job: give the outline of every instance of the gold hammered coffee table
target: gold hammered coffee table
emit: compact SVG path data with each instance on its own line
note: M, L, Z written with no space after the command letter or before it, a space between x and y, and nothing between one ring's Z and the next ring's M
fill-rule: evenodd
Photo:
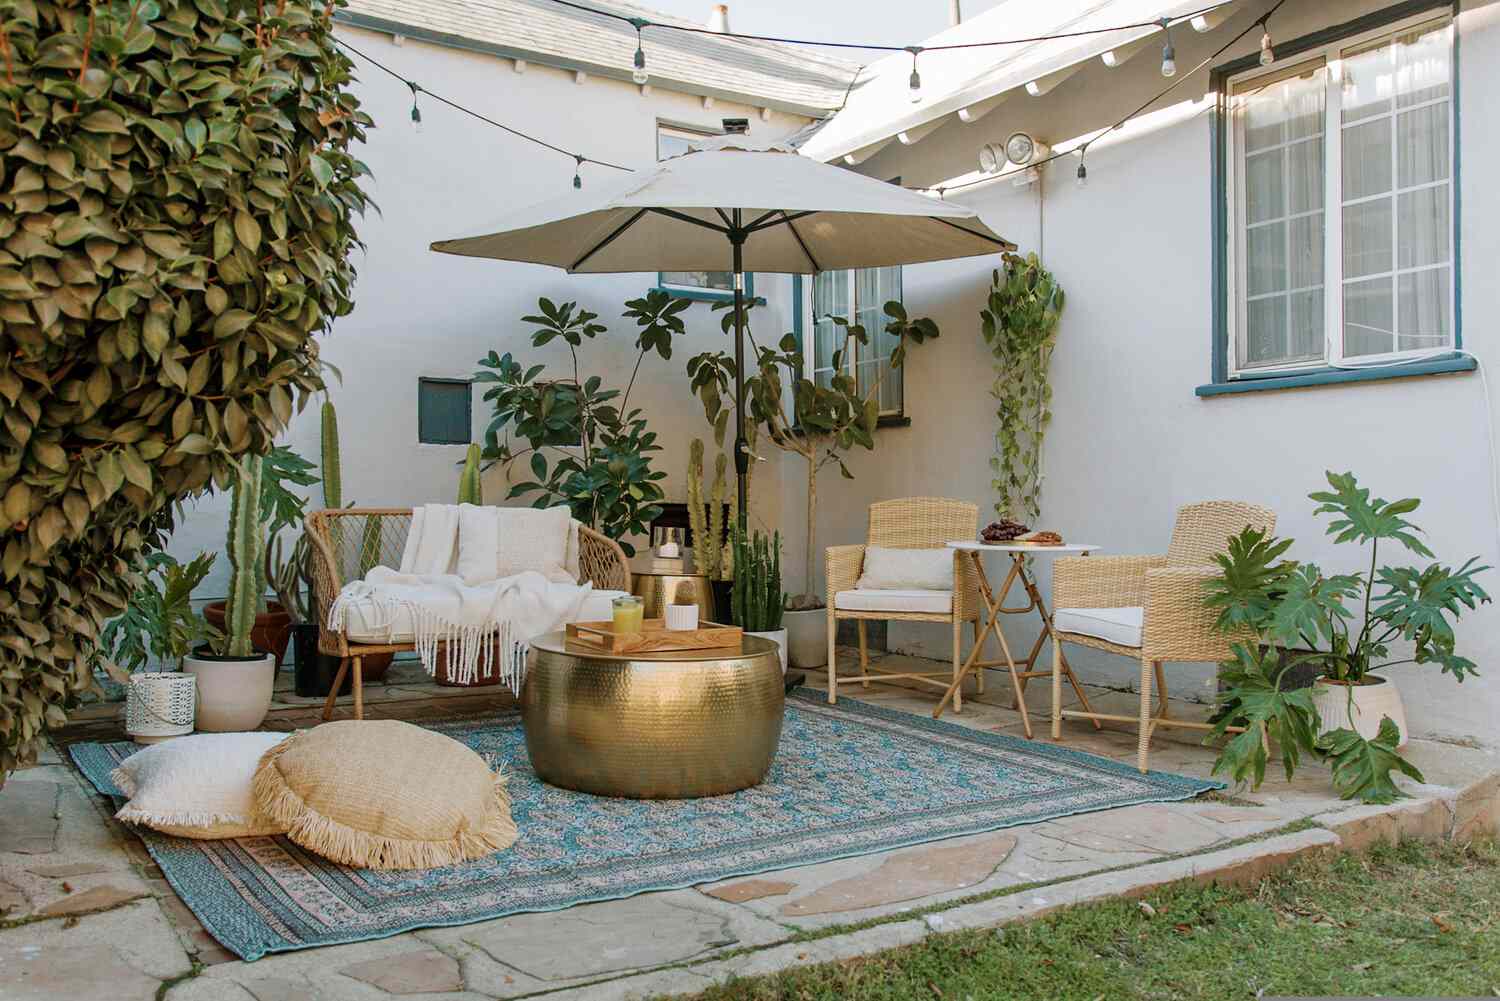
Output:
M740 648L616 654L570 645L560 631L533 640L520 699L525 738L532 766L539 778L554 786L597 795L649 799L691 798L725 794L760 784L771 766L781 734L785 692L777 645L760 637L744 636Z

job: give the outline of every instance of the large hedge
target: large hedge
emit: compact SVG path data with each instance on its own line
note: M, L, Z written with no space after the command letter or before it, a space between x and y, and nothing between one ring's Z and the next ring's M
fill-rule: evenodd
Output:
M365 169L348 151L369 123L349 90L352 64L332 43L332 7L287 0L121 0L107 2L0 1L0 506L0 778L33 755L43 727L58 724L90 680L95 639L102 624L123 608L138 555L163 543L175 502L226 482L238 455L263 452L321 380L315 335L351 308L353 219L367 204L356 182Z

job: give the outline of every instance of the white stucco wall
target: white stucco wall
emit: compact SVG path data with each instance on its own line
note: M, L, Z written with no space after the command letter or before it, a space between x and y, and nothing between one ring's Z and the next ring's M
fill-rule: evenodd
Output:
M323 355L344 374L330 389L340 417L344 501L385 507L452 500L465 447L417 443L418 377L468 378L487 351L512 352L525 363L546 363L557 377L571 376L566 346L560 341L536 351L521 316L535 313L538 296L578 303L598 313L611 330L581 349L583 372L623 391L634 357L635 322L620 318L624 302L656 284L656 273L574 277L550 268L436 254L427 249L432 240L477 233L515 208L570 192L574 163L423 98L421 131L410 123L411 94L402 83L357 60L360 101L376 123L359 155L374 171L367 190L378 206L358 227L367 249L357 253L356 307L322 342ZM750 117L755 137L780 138L806 122L778 112L763 122L757 109L720 102L705 111L700 98L653 88L648 97L631 84L593 78L577 85L572 74L533 64L518 74L510 61L409 40L397 47L390 36L346 27L339 32L368 54L443 95L515 127L602 159L640 167L655 162L657 120L717 127L723 117ZM712 435L684 373L687 359L700 351L733 348L707 303L695 304L683 314L689 329L666 362L653 354L643 363L630 402L644 409L664 448L656 457L668 500L684 500L688 441ZM199 499L173 536L171 550L180 558L222 548L227 495ZM765 275L754 287L769 303L752 313L758 336L771 342L790 326L789 279ZM779 515L778 470L762 466L751 508L758 522L774 526ZM285 441L315 463L320 451L316 400L295 421ZM503 502L509 487L495 468L484 479L486 501ZM490 415L476 386L473 405L475 441L480 440ZM200 589L200 597L223 595L225 566ZM585 166L585 186L616 172ZM730 250L726 240L724 261L704 264L728 268Z
M1491 487L1491 442L1497 426L1478 373L1198 399L1193 388L1210 380L1211 267L1209 117L1201 113L1138 139L1090 150L1088 187L1074 185L1075 159L1063 159L1046 171L1045 192L1001 182L947 196L978 208L988 225L1028 250L1039 249L1068 292L1052 372L1056 411L1046 446L1042 525L1116 553L1164 552L1176 506L1199 499L1232 498L1266 504L1278 511L1280 532L1298 540L1293 554L1335 571L1358 571L1361 551L1328 543L1305 495L1323 484L1324 469L1352 470L1380 496L1421 496L1416 518L1441 561L1458 564L1472 554L1500 563ZM819 546L863 539L865 505L874 500L927 493L974 500L987 522L994 499L987 462L993 451L991 359L977 322L994 261L974 260L907 268L904 290L908 311L935 317L943 336L911 353L905 380L910 428L880 430L876 453L852 456L853 482L830 475L820 480ZM1495 334L1500 298L1493 272L1500 250L1495 184L1500 165L1493 106L1500 93L1500 17L1492 4L1466 4L1460 20L1461 304L1463 345L1486 366L1500 364ZM1163 85L1149 52L1114 72L1095 62L1042 100L1017 95L975 126L953 122L911 148L893 144L858 170L924 185L973 169L977 147L1022 127L1058 144L1124 113ZM1434 669L1396 668L1414 733L1500 744L1500 612L1492 604L1459 626L1460 649L1478 662L1482 675L1460 686ZM1289 3L1273 22L1274 37L1285 40L1383 5ZM1081 650L1069 655L1085 680L1128 686L1139 671L1131 662ZM944 657L949 643L946 627L905 626L891 630L895 647ZM1176 664L1167 674L1175 690L1211 696L1212 667ZM1179 66L1191 66L1221 41L1179 37ZM1209 85L1206 71L1180 87L1173 100L1201 99ZM1029 621L1005 624L1023 652L1036 634ZM1253 50L1256 33L1224 60ZM1490 572L1484 584L1500 591L1500 575ZM795 483L788 481L784 496L795 502Z

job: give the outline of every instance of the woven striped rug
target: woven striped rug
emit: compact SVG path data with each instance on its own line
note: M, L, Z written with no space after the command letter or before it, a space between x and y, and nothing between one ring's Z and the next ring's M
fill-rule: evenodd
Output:
M595 797L546 786L530 770L518 715L431 727L507 764L519 839L512 849L471 863L423 872L387 872L346 868L308 853L282 837L195 841L139 830L146 847L187 906L224 946L247 960L269 953L383 937L422 927L453 925L703 883L1133 804L1190 798L1223 783L1161 772L1140 775L1133 766L1079 751L964 727L848 699L829 707L822 693L799 689L789 697L778 755L766 783L735 794L696 800L646 801ZM122 742L73 745L71 756L100 793L120 799L109 773L138 746Z

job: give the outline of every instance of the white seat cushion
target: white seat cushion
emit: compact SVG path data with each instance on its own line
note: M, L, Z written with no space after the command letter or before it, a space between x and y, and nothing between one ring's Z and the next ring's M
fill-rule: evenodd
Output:
M1141 646L1143 622L1143 607L1120 607L1116 608L1092 608L1058 609L1054 610L1054 626L1057 631L1085 635L1121 646L1137 648Z
M414 638L410 610L399 606L388 626L381 623L387 611L378 607L370 599L357 599L347 602L346 635L350 642L366 644L400 644L413 642ZM594 589L585 597L577 621L599 621L612 619L612 599L625 595L623 591Z
M835 596L835 608L852 611L929 613L946 614L952 611L953 595L952 590L907 589L857 589L838 592Z

